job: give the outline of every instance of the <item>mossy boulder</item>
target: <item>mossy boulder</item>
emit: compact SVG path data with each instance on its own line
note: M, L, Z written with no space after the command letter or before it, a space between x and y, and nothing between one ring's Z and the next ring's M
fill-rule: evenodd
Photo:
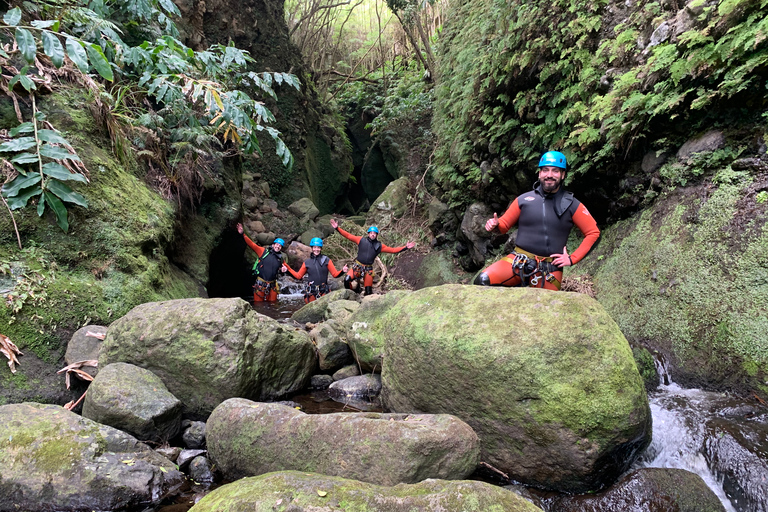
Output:
M308 415L291 407L274 403L259 403L233 397L216 408L207 421L206 427L209 455L228 479L234 479L285 470L305 471L356 479L382 485L417 482L427 478L462 479L472 473L478 463L479 447L477 436L468 425L454 416L365 413L340 413L320 415Z
M644 468L632 472L607 491L593 495L575 496L564 496L556 498L549 503L550 508L559 512L581 512L587 510L603 511L638 510L638 503L642 503L642 510L649 512L668 512L672 510L679 512L725 512L725 508L718 497L699 475L682 469L668 468Z
M292 471L284 471L239 480L216 489L191 508L189 512L238 512L275 510L297 512L329 512L341 510L359 512L379 511L396 512L423 512L446 511L481 512L542 512L539 508L512 492L487 483L475 481L450 481L430 479L416 484L401 484L391 487L381 486L338 477Z
M368 213L367 218L368 222L379 227L380 229L391 225L394 220L403 216L408 205L410 189L410 183L408 177L403 177L391 182L381 194L373 203Z
M84 402L82 415L94 421L114 427L126 432L143 441L152 441L162 444L176 436L179 432L181 424L182 403L169 392L159 377L148 370L126 363L112 363L103 368L90 385Z
M316 357L312 343L307 333L287 326L253 311L248 303L238 298L230 299L192 299L143 304L136 307L109 327L99 359L100 368L115 362L126 362L148 369L161 378L171 393L182 401L186 412L206 416L221 402L235 396L264 400L279 398L304 388L316 368Z
M645 389L625 337L598 302L584 294L528 289L446 285L419 290L404 297L373 324L385 342L382 398L391 411L455 414L468 423L481 437L483 459L521 483L575 493L604 487L618 477L651 440L651 416Z
M22 510L31 512L55 510L119 510L158 502L165 496L178 490L185 479L173 463L122 431L102 425L54 405L25 403L0 406L0 428L2 432L0 443L0 511Z
M411 292L399 290L380 295L372 295L364 298L356 312L340 324L339 331L345 332L346 339L356 361L364 371L373 371L380 372L382 368L382 360L386 336L385 332L390 328L386 324L375 321Z
M304 306L291 315L291 319L300 323L316 323L327 319L328 308L331 303L340 300L358 300L359 296L353 291L345 289L341 289L332 292Z

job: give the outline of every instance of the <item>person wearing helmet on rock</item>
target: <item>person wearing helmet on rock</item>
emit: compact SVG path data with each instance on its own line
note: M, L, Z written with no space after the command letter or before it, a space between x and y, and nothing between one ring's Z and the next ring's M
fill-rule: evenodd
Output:
M415 242L407 242L405 246L392 248L385 245L378 240L379 231L376 226L370 226L367 231L367 236L363 237L353 235L340 228L338 222L334 219L330 219L330 225L342 235L349 240L358 244L358 254L344 281L345 288L351 289L357 293L361 292L358 281L362 277L366 296L372 294L373 290L373 264L377 256L381 253L400 253L415 246Z
M282 272L286 272L288 268L285 264L285 257L282 251L285 244L284 240L280 238L276 238L269 248L260 246L251 240L244 232L243 225L238 222L237 227L238 234L242 234L246 243L257 255L257 259L254 265L253 269L256 280L253 286L254 292L254 302L273 302L277 300L278 291L277 281L276 281L278 273Z
M487 231L497 230L503 234L516 224L518 228L515 251L489 266L476 277L474 284L489 286L528 286L556 290L560 289L564 267L575 264L585 257L600 235L596 222L584 205L562 187L567 169L566 155L556 151L548 151L542 155L538 167L538 180L531 191L517 197L501 217L496 214L484 225ZM574 223L584 235L583 241L573 253L569 254L565 244Z
M329 293L328 278L329 272L336 279L349 269L345 264L342 270L337 270L329 257L321 254L323 243L321 238L316 237L311 239L310 243L311 253L310 258L305 260L299 270L295 271L288 265L287 270L295 279L300 280L306 275L308 276L307 286L304 292L304 299L305 303L309 303L326 294Z

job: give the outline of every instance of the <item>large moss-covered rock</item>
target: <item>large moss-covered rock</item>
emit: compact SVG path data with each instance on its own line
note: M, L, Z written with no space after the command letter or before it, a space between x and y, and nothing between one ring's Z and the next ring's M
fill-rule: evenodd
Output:
M402 177L388 184L385 190L381 194L373 203L368 213L367 218L370 223L381 228L390 226L395 220L403 216L408 205L408 199L410 192L410 183L408 177Z
M478 462L479 444L477 436L468 425L454 416L365 413L340 413L321 415L309 415L287 406L273 403L258 403L234 397L219 405L208 419L206 431L209 454L226 477L231 480L280 470L298 470L345 477L383 485L394 485L398 483L413 483L429 478L458 479L465 478L473 472Z
M375 323L372 329L379 329L385 342L383 377L385 404L395 412L455 413L473 427L481 438L483 459L519 481L533 485L567 491L583 491L601 487L619 476L651 439L651 419L647 397L626 339L598 302L585 295L534 289L515 289L446 285L419 290L403 298Z
M0 511L7 512L22 510L30 512L57 510L116 510L157 502L180 487L184 479L173 463L130 436L116 429L96 423L57 406L25 403L0 406L0 497Z
M542 512L539 508L512 492L483 482L465 481L428 480L415 484L401 484L390 488L337 477L291 471L287 471L242 479L218 488L192 507L191 512L242 512L275 510L297 512L367 511L412 512L456 511L473 512Z
M332 292L304 306L291 315L291 319L301 323L316 323L326 319L330 303L341 300L359 300L359 296L354 291L345 289L341 289Z
M161 378L171 393L183 402L186 411L206 415L227 398L236 396L262 400L278 398L305 387L316 367L316 357L312 343L307 333L289 327L263 315L255 313L246 301L235 299L191 299L142 304L110 325L99 359L100 368L114 362L126 362L148 369Z
M364 371L373 371L380 372L382 368L382 359L386 337L385 333L389 328L385 323L374 322L410 292L403 290L389 292L383 295L372 295L364 298L356 312L341 323L339 330L345 332L346 339L356 361Z
M97 422L117 428L131 434L141 440L165 443L179 433L181 422L182 403L168 391L166 387L158 377L148 370L127 363L112 363L102 369L88 388L82 411L83 416Z

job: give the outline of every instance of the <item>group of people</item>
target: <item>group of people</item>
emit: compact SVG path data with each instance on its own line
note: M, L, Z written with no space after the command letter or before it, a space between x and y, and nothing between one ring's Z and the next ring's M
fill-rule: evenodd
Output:
M253 268L256 279L254 286L254 302L274 302L278 296L277 278L279 273L290 273L295 279L300 280L306 275L308 277L304 293L304 300L306 304L330 292L328 276L339 277L345 272L344 287L359 293L365 290L365 295L373 294L373 264L379 253L400 253L415 246L414 242L408 242L404 247L389 247L378 240L379 229L375 226L370 226L365 237L353 235L340 228L336 219L331 219L330 224L340 234L358 245L358 254L351 267L345 264L341 270L336 269L331 259L322 253L323 239L315 237L310 240L311 255L304 261L300 269L296 271L286 264L282 250L285 244L284 239L276 238L270 247L262 247L251 240L244 232L242 224L237 224L238 233L243 235L245 242L258 256Z
M538 180L534 183L533 190L517 197L500 218L496 213L485 223L487 232L497 231L503 234L517 224L518 230L513 252L492 264L477 275L473 284L487 286L527 286L560 291L564 267L574 265L584 258L600 235L596 222L584 205L562 187L567 171L566 155L556 151L543 153L538 166ZM309 303L329 292L328 274L336 278L345 273L344 287L371 295L373 284L373 263L380 253L400 253L416 246L412 241L401 247L388 247L378 240L379 230L376 226L369 226L366 236L355 236L340 228L337 220L331 219L330 224L339 234L358 245L357 256L351 266L346 265L338 271L330 259L322 253L323 239L314 237L310 242L311 254L297 272L287 265L282 250L285 244L284 239L276 238L270 247L261 247L245 235L242 224L237 225L238 231L258 257L255 264L254 302L275 301L278 293L276 280L279 272L287 272L300 281L306 274L308 281L304 295L305 302ZM579 228L584 238L577 249L569 254L565 243L574 224Z

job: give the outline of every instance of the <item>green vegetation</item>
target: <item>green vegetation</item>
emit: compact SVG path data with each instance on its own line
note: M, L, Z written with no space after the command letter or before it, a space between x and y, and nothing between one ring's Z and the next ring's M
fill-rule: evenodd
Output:
M448 18L457 22L447 24L440 38L440 82L436 92L435 130L441 142L436 155L438 179L452 205L465 204L483 195L493 178L527 166L545 149L559 149L569 157L572 177L589 173L604 172L656 141L657 151L677 146L680 139L718 122L724 124L768 116L764 106L765 72L768 61L764 38L768 25L765 15L766 0L727 0L716 6L694 2L679 10L675 3L645 2L632 7L602 1L510 2L495 0L474 0L453 3ZM500 168L485 184L479 162L499 160ZM686 180L671 170L672 183Z
M0 26L0 40L13 43L13 50L0 52L2 64L16 73L7 83L8 94L14 99L19 124L9 132L10 140L0 145L0 153L10 154L4 162L3 175L9 179L1 191L11 210L25 207L31 199L37 197L37 213L42 217L47 205L55 214L59 227L66 232L69 228L67 208L62 201L85 207L87 203L81 194L72 190L64 181L87 182L87 168L72 169L81 159L69 149L72 145L53 129L41 129L37 124L45 122L45 115L37 109L35 100L49 76L71 72L96 96L91 102L102 108L101 120L110 132L114 149L123 159L127 158L128 133L144 135L133 141L139 152L162 171L160 187L180 199L198 200L211 155L230 144L246 155L260 151L257 133L265 130L272 138L284 166L291 167L294 159L276 129L268 125L276 120L262 102L252 98L239 87L248 86L274 99L273 83L299 87L298 78L286 73L256 73L247 69L254 61L248 53L233 46L215 45L205 51L195 52L176 39L177 31L170 17L180 15L178 8L168 0L152 0L90 5L86 8L84 3L30 5L9 9ZM24 122L14 87L18 84L32 99L31 122ZM123 40L140 39L135 27L141 25L171 34L131 45ZM85 74L92 68L106 81L116 82L108 89Z

